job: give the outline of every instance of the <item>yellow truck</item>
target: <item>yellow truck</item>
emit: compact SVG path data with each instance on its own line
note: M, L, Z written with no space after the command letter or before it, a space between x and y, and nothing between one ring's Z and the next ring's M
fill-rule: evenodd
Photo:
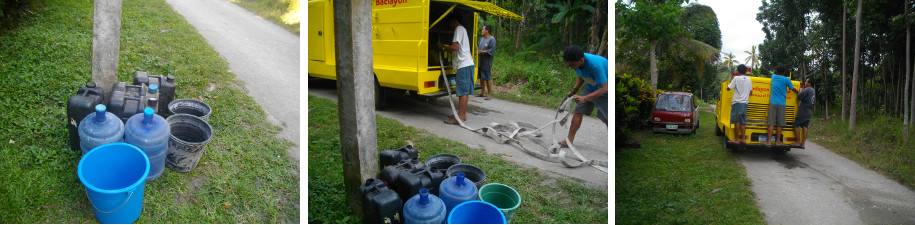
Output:
M732 144L727 141L735 139L735 125L730 123L731 102L735 90L728 91L727 87L731 80L722 82L716 106L716 134L723 137L725 148L735 150L750 147L759 147L766 148L765 143L767 136L767 128L771 82L771 78L754 77L750 77L753 87L747 108L746 140L746 144ZM798 104L797 93L787 89L785 114L786 125L782 130L781 140L787 146L776 146L773 144L771 148L779 154L783 154L792 149L788 145L796 142L793 123L798 109ZM799 90L801 86L799 81L792 81L792 85ZM777 129L773 128L773 139Z
M465 0L370 0L372 4L371 20L372 24L373 69L375 78L375 96L376 108L383 107L385 96L399 90L402 94L405 90L412 94L435 97L447 95L446 87L441 74L442 66L439 59L440 50L436 48L437 44L452 44L454 30L444 18L450 13L458 13L462 19L461 24L467 29L472 53L476 53L481 27L478 18L481 13L518 20L524 18L490 3ZM313 77L336 80L333 15L333 0L308 0L308 76ZM457 70L451 66L450 53L446 51L442 60L448 78L453 77ZM472 54L476 66L477 54Z

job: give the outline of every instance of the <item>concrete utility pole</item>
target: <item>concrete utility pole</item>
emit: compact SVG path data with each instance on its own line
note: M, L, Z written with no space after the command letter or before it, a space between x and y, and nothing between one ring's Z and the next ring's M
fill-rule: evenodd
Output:
M374 85L372 45L371 12L372 1L354 0L340 0L333 3L335 35L335 40L338 100L338 113L340 124L340 137L344 168L344 182L347 204L354 214L361 215L362 209L359 188L363 181L374 177L378 172L378 158L375 114L374 107Z
M121 25L121 18L122 0L95 0L94 5L92 41L91 75L92 81L104 90L105 99L107 99L110 92L117 80L120 29Z

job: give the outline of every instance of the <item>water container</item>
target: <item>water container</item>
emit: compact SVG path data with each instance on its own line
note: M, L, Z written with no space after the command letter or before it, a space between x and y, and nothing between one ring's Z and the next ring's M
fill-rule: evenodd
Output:
M95 113L88 115L79 123L78 132L80 139L80 148L84 155L97 146L115 142L124 142L124 125L121 120L111 113L105 111L106 109L105 105L100 104L95 107Z
M450 212L447 220L448 224L506 224L506 220L504 214L494 205L490 203L481 201L474 200L462 203L458 205Z
M103 103L104 95L104 91L93 82L88 82L85 86L79 88L76 95L70 97L67 104L67 125L69 137L70 148L74 150L80 150L79 142L78 126L82 119L93 112L95 112L94 107L99 104Z
M433 194L438 194L438 189L441 183L445 179L444 171L434 171L429 168L425 168L411 173L402 173L394 183L394 190L404 198L418 194L420 189L425 188L429 190Z
M381 168L395 165L400 162L404 160L413 159L418 159L418 151L412 147L412 144L392 150L384 150L379 153L380 164Z
M77 171L79 180L86 187L85 191L97 220L102 223L130 224L137 220L141 213L144 199L145 181L150 169L149 161L146 155L136 147L125 143L111 143L100 146L84 155L79 161Z
M170 128L165 119L160 116L155 114L153 108L146 108L143 114L137 114L130 118L125 125L125 139L126 143L134 145L143 151L148 156L150 163L150 172L145 182L153 181L162 175L164 168L168 147L168 141L170 133Z
M382 169L379 175L379 178L388 184L390 189L395 189L394 184L399 178L401 174L405 174L415 172L425 168L424 164L420 163L418 159L412 159L408 160L403 160L397 164L393 166L389 166ZM406 197L413 196L411 195L406 195Z
M405 223L410 224L442 224L446 222L447 215L446 208L441 199L429 193L427 189L423 188L415 195L405 202L403 209L404 213Z
M457 205L466 201L476 200L478 196L478 189L473 183L465 178L463 172L458 172L456 176L445 179L440 185L439 191L439 195L445 204L449 213Z
M144 84L148 87L154 84L158 85L158 92L159 94L157 102L158 102L157 107L154 107L159 115L165 117L169 115L167 108L169 103L170 103L174 100L176 85L174 76L150 75L143 71L136 71L133 75L133 85L137 85Z
M452 154L448 154L442 153L444 154L438 154L431 156L426 159L424 164L428 167L434 170L438 170L445 171L452 166L457 164L461 164L461 159L457 156Z
M141 113L146 107L147 100L146 95L148 89L145 84L135 85L128 85L124 82L118 82L113 88L108 100L108 105L110 108L110 112L114 114L124 122L134 115Z
M147 85L146 100L147 98L146 104L147 108L152 108L154 111L154 113L158 114L160 110L158 106L159 104L159 98L160 94L159 89L159 85L157 84L152 84L148 86Z
M369 179L360 187L360 191L362 198L362 205L364 218L363 223L370 224L396 224L403 223L403 219L402 212L403 202L397 193L392 190L388 189L382 181L377 179Z

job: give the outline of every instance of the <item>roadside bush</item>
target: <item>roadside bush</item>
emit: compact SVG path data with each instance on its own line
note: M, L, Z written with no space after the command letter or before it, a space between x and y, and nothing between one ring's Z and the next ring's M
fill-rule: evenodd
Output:
M0 0L0 30L5 30L10 28L15 25L15 22L25 13L29 12L26 6L33 0Z
M616 73L616 96L615 100L616 107L617 123L628 136L631 129L636 129L641 127L644 119L649 117L656 98L652 93L649 84L643 79L624 73Z

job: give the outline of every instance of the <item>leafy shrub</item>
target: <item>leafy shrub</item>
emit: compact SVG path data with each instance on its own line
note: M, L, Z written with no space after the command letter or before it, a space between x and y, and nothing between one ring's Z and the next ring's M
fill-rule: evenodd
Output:
M649 117L656 98L652 93L649 85L644 79L624 73L616 73L616 98L615 98L617 121L624 132L629 133L631 129L639 128L643 123L643 119Z
M26 7L32 0L0 0L0 30L4 30L10 28L15 24L16 20L22 16L29 11Z

